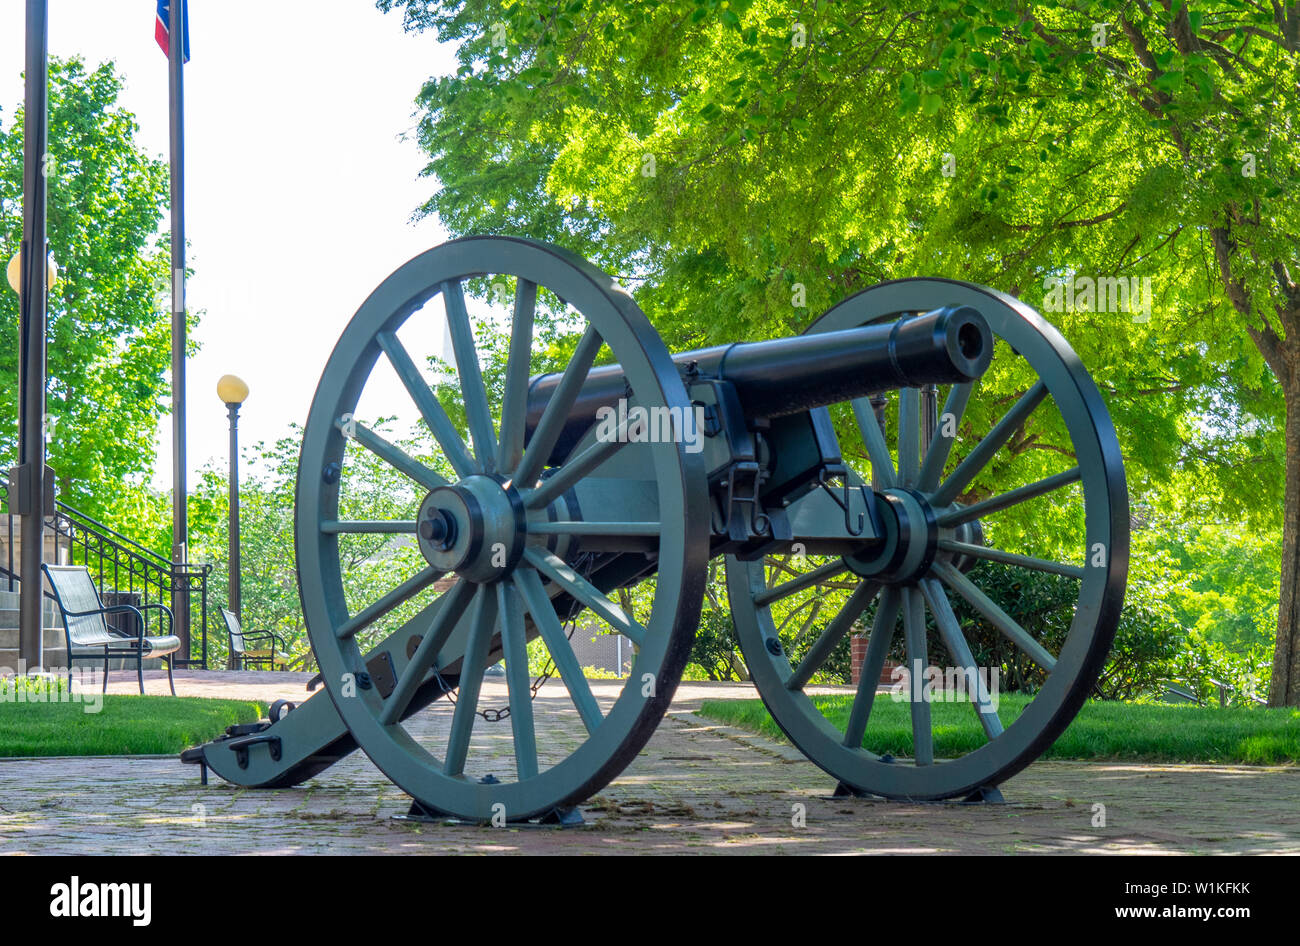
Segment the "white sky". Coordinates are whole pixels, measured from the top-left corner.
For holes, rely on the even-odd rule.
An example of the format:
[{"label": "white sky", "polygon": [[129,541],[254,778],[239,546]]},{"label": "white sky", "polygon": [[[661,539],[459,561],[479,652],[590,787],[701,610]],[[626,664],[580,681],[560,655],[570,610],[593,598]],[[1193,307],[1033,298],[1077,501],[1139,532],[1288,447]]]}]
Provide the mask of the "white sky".
[{"label": "white sky", "polygon": [[[434,182],[416,177],[425,161],[412,136],[414,99],[425,79],[455,70],[453,54],[430,34],[405,35],[399,14],[380,14],[370,0],[260,0],[190,0],[191,62],[185,67],[186,197],[189,261],[195,272],[186,297],[191,311],[207,310],[195,335],[201,349],[188,365],[188,464],[192,476],[211,460],[226,463],[227,413],[214,391],[217,379],[226,372],[240,375],[252,389],[241,413],[241,444],[275,440],[293,422],[303,423],[322,368],[343,326],[372,289],[399,264],[447,237],[433,220],[412,224],[409,215],[433,192]],[[49,49],[53,56],[81,55],[89,68],[111,58],[127,82],[120,103],[138,117],[140,146],[165,159],[168,147],[168,62],[154,40],[155,0],[50,0]],[[0,117],[7,125],[23,95],[24,7],[11,0],[0,6]],[[156,486],[171,487],[171,416],[160,425]]]}]

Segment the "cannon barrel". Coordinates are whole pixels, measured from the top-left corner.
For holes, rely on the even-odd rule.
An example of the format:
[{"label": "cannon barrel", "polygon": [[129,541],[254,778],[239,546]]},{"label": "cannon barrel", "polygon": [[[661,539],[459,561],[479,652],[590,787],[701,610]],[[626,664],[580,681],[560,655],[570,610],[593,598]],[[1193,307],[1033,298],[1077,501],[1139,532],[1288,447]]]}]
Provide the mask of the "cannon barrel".
[{"label": "cannon barrel", "polygon": [[[723,345],[678,354],[672,359],[684,372],[726,380],[735,387],[747,418],[775,417],[906,387],[974,381],[986,370],[993,353],[993,336],[983,316],[970,306],[944,307],[918,316],[888,323],[772,340]],[[593,368],[574,405],[550,462],[560,462],[595,421],[598,408],[614,405],[627,391],[620,365]],[[530,437],[561,376],[557,373],[537,376],[530,382],[526,434]]]}]

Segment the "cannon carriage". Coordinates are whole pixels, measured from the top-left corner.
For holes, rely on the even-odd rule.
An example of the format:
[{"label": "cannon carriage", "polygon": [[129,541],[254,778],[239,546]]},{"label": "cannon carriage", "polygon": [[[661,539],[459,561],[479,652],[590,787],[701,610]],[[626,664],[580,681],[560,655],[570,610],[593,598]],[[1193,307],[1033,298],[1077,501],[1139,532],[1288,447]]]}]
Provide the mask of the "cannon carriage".
[{"label": "cannon carriage", "polygon": [[[909,279],[874,286],[842,301],[793,338],[721,346],[672,356],[633,300],[611,277],[566,251],[523,239],[473,236],[436,247],[400,267],[369,296],[344,331],[324,370],[304,431],[294,513],[302,609],[325,689],[300,705],[184,753],[234,783],[268,789],[298,784],[359,747],[425,812],[473,820],[558,818],[613,780],[643,747],[666,710],[689,657],[711,558],[725,557],[727,599],[744,659],[771,715],[792,741],[845,790],[894,798],[945,799],[990,791],[1041,754],[1072,720],[1102,670],[1119,617],[1128,566],[1128,498],[1114,428],[1095,385],[1059,332],[1024,304],[992,289],[949,280]],[[1074,612],[1066,633],[1050,641],[1026,629],[967,575],[981,560],[1068,580]],[[421,567],[374,601],[349,601],[339,543],[352,534],[403,534],[419,548]],[[1001,720],[958,612],[975,614],[1038,671],[1041,685],[1013,723]],[[358,403],[381,358],[399,378],[427,427],[436,463],[414,456],[354,419]],[[350,441],[400,472],[423,494],[413,518],[344,519]],[[982,745],[950,753],[937,739],[920,672],[937,660],[971,674],[970,704],[986,738]],[[635,663],[614,701],[596,699],[569,640],[574,620],[592,621],[634,645]],[[485,278],[513,286],[507,358],[500,382],[485,383],[465,294]],[[907,658],[911,757],[873,750],[870,721],[881,671],[891,651]],[[1026,422],[1049,413],[1060,469],[998,494],[972,489],[986,468],[1023,446]],[[459,390],[453,399],[431,387],[402,340],[402,327],[438,298],[446,318]],[[844,723],[832,722],[808,691],[828,660],[863,621],[870,625],[860,680]],[[582,726],[578,732],[549,731],[533,713],[527,645],[539,636]],[[999,545],[998,517],[1045,505],[1073,534],[1055,536],[1053,547],[1072,550],[1066,561]],[[578,340],[562,371],[533,375],[541,339],[538,306],[563,307]],[[504,659],[509,706],[492,741],[474,740],[484,670]],[[792,603],[811,599],[831,616],[792,654],[779,628]],[[422,714],[455,700],[435,742],[416,723]],[[992,372],[1018,390],[981,401],[981,379]],[[368,630],[400,608],[413,615],[375,642]]]}]

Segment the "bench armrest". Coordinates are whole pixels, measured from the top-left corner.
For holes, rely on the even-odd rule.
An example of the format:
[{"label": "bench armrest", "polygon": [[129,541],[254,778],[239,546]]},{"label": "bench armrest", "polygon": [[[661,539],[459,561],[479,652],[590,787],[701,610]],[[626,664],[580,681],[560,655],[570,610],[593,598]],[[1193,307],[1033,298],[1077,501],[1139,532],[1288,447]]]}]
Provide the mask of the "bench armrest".
[{"label": "bench armrest", "polygon": [[142,648],[146,629],[145,619],[140,609],[132,605],[119,604],[79,612],[63,611],[64,617],[77,617],[117,613],[134,613],[139,622],[139,631],[137,635],[132,635],[110,627],[110,632],[123,639],[137,639]]},{"label": "bench armrest", "polygon": [[270,639],[278,643],[281,649],[286,649],[283,639],[277,634],[268,630],[260,631],[244,631],[240,634],[246,641],[251,640],[261,640]]},{"label": "bench armrest", "polygon": [[169,607],[160,603],[154,603],[150,604],[144,604],[137,606],[140,610],[158,610],[167,618],[167,633],[170,634],[174,633],[174,617],[173,613]]}]

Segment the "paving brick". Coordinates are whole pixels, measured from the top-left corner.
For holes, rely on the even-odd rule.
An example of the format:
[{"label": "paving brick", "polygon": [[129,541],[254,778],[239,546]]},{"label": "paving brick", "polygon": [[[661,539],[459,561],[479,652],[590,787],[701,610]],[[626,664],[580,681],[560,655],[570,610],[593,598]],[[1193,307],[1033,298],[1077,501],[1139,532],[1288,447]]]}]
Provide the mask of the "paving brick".
[{"label": "paving brick", "polygon": [[[790,747],[695,715],[703,698],[753,696],[743,685],[683,684],[666,719],[639,758],[614,782],[583,806],[587,827],[569,830],[416,824],[391,820],[408,806],[409,798],[359,753],[294,789],[259,791],[214,782],[200,787],[195,770],[172,757],[61,758],[0,761],[0,853],[148,854],[153,853],[347,854],[514,853],[1134,853],[1300,853],[1300,767],[1271,767],[1040,762],[1002,786],[1008,805],[913,804],[831,797],[833,781]],[[243,671],[178,674],[178,690],[183,694],[258,699],[303,697],[307,674]],[[552,735],[551,746],[577,744],[580,725],[561,685],[549,683],[537,697],[538,729]],[[509,724],[478,721],[471,753],[486,752],[479,766],[509,772]],[[422,741],[443,739],[448,712],[440,708],[412,728]],[[495,681],[484,686],[483,706],[504,703],[505,688]],[[617,694],[616,683],[592,682],[598,699],[607,706]],[[148,673],[148,692],[165,692],[165,673]],[[1107,828],[1093,828],[1094,804],[1105,805]],[[806,810],[806,827],[794,827],[796,804]],[[110,691],[132,692],[134,681],[112,682]]]}]

